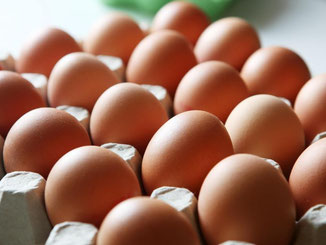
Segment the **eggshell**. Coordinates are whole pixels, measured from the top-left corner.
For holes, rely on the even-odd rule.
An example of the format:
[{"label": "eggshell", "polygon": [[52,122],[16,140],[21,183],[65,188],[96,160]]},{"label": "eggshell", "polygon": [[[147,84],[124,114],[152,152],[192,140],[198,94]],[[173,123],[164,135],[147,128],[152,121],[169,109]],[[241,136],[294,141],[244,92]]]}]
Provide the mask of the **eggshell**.
[{"label": "eggshell", "polygon": [[182,79],[177,89],[174,100],[174,110],[176,114],[189,110],[193,110],[195,109],[207,111],[217,116],[221,121],[225,122],[228,116],[232,110],[239,102],[248,97],[249,93],[244,82],[240,76],[238,71],[231,66],[223,62],[215,61],[209,61],[200,64],[192,68]]},{"label": "eggshell", "polygon": [[97,238],[97,245],[111,244],[120,245],[124,244],[145,245],[150,245],[154,244],[159,245],[168,244],[183,245],[199,245],[200,243],[197,235],[194,229],[184,215],[179,213],[172,207],[162,201],[145,197],[135,197],[120,203],[107,215],[100,228]]},{"label": "eggshell", "polygon": [[152,32],[164,29],[175,30],[182,34],[194,45],[202,32],[203,32],[210,23],[209,19],[201,9],[194,4],[189,2],[181,1],[173,1],[168,3],[159,10],[156,14],[153,20],[151,28]]},{"label": "eggshell", "polygon": [[67,152],[77,147],[90,144],[90,140],[86,131],[80,123],[74,117],[67,113],[57,109],[51,108],[37,108],[25,114],[19,119],[15,123],[10,130],[5,141],[4,148],[4,165],[6,172],[21,171],[29,171],[39,173],[46,179],[52,167],[59,158]]},{"label": "eggshell", "polygon": [[60,105],[68,105],[82,107],[90,111],[92,111],[94,105],[99,96],[109,87],[119,82],[119,80],[115,74],[103,63],[94,56],[90,54],[78,52],[80,53],[72,53],[65,56],[56,64],[50,76],[48,86],[48,99],[49,103],[52,107],[56,107]]},{"label": "eggshell", "polygon": [[256,244],[275,245],[290,244],[295,225],[295,205],[287,182],[274,167],[261,158],[253,155],[245,154],[235,154],[220,161],[210,172],[205,179],[199,194],[198,207],[198,212],[201,229],[208,244],[217,244],[229,240],[235,240],[249,242]]},{"label": "eggshell", "polygon": [[294,109],[300,120],[304,128],[307,141],[309,144],[317,134],[326,131],[326,106],[325,108],[326,100],[326,74],[322,74],[312,78],[302,87],[295,100]]},{"label": "eggshell", "polygon": [[139,42],[144,38],[144,34],[138,25],[133,19],[126,15],[121,13],[109,13],[98,20],[91,29],[88,35],[83,44],[84,50],[87,52],[98,55],[105,55],[121,57],[126,65],[132,52]]},{"label": "eggshell", "polygon": [[142,168],[142,177],[145,190],[149,194],[155,189],[162,186],[170,186],[187,188],[197,196],[201,185],[205,177],[213,166],[223,158],[233,154],[233,147],[229,136],[222,122],[215,116],[207,112],[194,110],[182,113],[174,117],[164,124],[154,135],[147,147],[143,157]]},{"label": "eggshell", "polygon": [[140,195],[140,187],[136,176],[132,170],[121,157],[110,151],[97,146],[83,146],[68,152],[57,161],[50,173],[47,182],[45,190],[45,202],[49,218],[53,225],[66,221],[75,221],[91,223],[98,227],[108,212],[118,203],[128,198]]},{"label": "eggshell", "polygon": [[231,65],[239,71],[248,57],[255,51],[260,48],[260,43],[258,35],[253,27],[245,20],[235,17],[227,17],[216,21],[206,28],[200,36],[194,49],[195,54],[198,61],[200,63],[211,60],[216,60],[223,61]]},{"label": "eggshell", "polygon": [[175,31],[167,30],[160,30],[149,35],[141,41],[135,49],[130,58],[126,71],[126,77],[127,81],[142,84],[160,85],[166,88],[171,96],[174,96],[175,91],[181,79],[188,71],[190,69],[197,64],[197,62],[190,43],[183,35]]},{"label": "eggshell", "polygon": [[300,218],[308,209],[317,204],[326,204],[326,195],[325,191],[326,179],[326,138],[324,138],[310,145],[299,157],[295,163],[291,172],[289,180],[290,185],[296,204],[298,216],[296,217]]},{"label": "eggshell", "polygon": [[310,79],[310,73],[308,68],[303,59],[293,51],[284,47],[272,46],[259,49],[248,58],[241,71],[241,74],[251,94],[259,94],[264,93],[287,98],[293,103],[297,94],[302,86]]},{"label": "eggshell", "polygon": [[49,78],[52,69],[58,60],[65,55],[69,53],[82,51],[81,49],[75,40],[67,33],[60,29],[51,27],[48,27],[37,31],[30,36],[25,42],[21,50],[19,58],[17,59],[15,67],[17,72],[22,73],[39,73],[43,74]]},{"label": "eggshell", "polygon": [[90,132],[94,144],[99,145],[110,142],[129,144],[133,146],[142,154],[151,138],[158,129],[168,120],[168,116],[165,110],[159,101],[148,91],[139,85],[130,83],[121,83],[111,87],[103,93],[97,101],[92,112],[90,122]]},{"label": "eggshell", "polygon": [[0,71],[0,134],[5,138],[7,134],[12,125],[24,114],[29,111],[33,109],[46,106],[43,99],[29,82],[17,73],[8,71]]},{"label": "eggshell", "polygon": [[285,176],[288,177],[292,167],[297,158],[304,149],[305,144],[304,131],[302,126],[297,116],[292,109],[281,99],[271,95],[256,95],[248,98],[239,103],[233,110],[229,116],[225,125],[232,140],[235,153],[251,153],[265,158],[269,158],[279,163]]}]

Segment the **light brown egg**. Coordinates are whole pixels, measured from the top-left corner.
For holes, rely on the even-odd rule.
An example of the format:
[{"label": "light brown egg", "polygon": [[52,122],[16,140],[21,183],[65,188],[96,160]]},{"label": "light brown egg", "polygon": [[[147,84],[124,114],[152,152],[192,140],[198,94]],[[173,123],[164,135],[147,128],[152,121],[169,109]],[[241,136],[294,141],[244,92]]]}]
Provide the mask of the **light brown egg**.
[{"label": "light brown egg", "polygon": [[293,103],[297,94],[302,86],[310,79],[310,73],[308,67],[300,56],[291,50],[283,47],[273,46],[262,48],[258,50],[248,58],[241,71],[241,75],[245,82],[251,94],[259,94],[264,93],[287,98]]},{"label": "light brown egg", "polygon": [[95,23],[87,37],[84,42],[83,47],[85,51],[93,54],[100,55],[104,55],[115,56],[120,57],[126,65],[132,52],[139,42],[143,39],[145,35],[138,25],[133,19],[126,15],[121,13],[109,13],[101,18]]},{"label": "light brown egg", "polygon": [[168,121],[156,132],[147,147],[143,158],[142,167],[142,179],[147,194],[149,194],[155,189],[162,186],[168,186],[183,187],[188,189],[198,196],[200,187],[204,179],[213,166],[223,158],[233,154],[233,147],[229,136],[223,124],[217,117],[210,113],[203,111],[194,110],[179,114]]},{"label": "light brown egg", "polygon": [[308,209],[317,204],[326,204],[326,195],[325,191],[326,179],[326,139],[324,138],[314,143],[307,148],[299,157],[295,163],[291,172],[289,180],[290,187],[296,204],[297,210],[297,218],[300,218]]},{"label": "light brown egg", "polygon": [[162,201],[155,199],[151,199],[148,197],[135,197],[120,203],[106,216],[100,228],[97,238],[97,244],[100,245],[112,244],[117,245],[129,244],[138,245],[150,245],[154,244],[159,245],[164,245],[168,244],[173,245],[198,245],[200,244],[198,236],[194,229],[184,215],[180,213],[172,207]]},{"label": "light brown egg", "polygon": [[231,65],[238,70],[240,70],[247,58],[260,47],[260,43],[259,38],[254,28],[249,23],[242,19],[235,17],[227,17],[216,21],[209,26],[200,36],[194,49],[195,54],[198,61],[200,63],[211,60],[216,60],[223,61]]},{"label": "light brown egg", "polygon": [[55,66],[50,76],[47,91],[49,104],[54,107],[61,105],[79,106],[87,109],[91,112],[95,103],[100,95],[109,87],[119,82],[119,80],[115,74],[102,62],[92,55],[86,53],[78,52],[69,54],[60,59],[58,63]]},{"label": "light brown egg", "polygon": [[159,10],[156,14],[153,20],[151,28],[152,32],[164,29],[168,29],[177,31],[182,34],[194,45],[202,32],[203,32],[210,23],[209,19],[201,9],[194,4],[189,2],[181,1],[173,1],[168,3]]},{"label": "light brown egg", "polygon": [[130,58],[130,60],[126,70],[126,75],[127,81],[142,84],[160,85],[166,88],[171,96],[173,96],[178,85],[182,78],[188,71],[190,69],[197,64],[190,42],[181,34],[175,31],[167,30],[160,30],[149,35],[141,41],[135,49]]},{"label": "light brown egg", "polygon": [[62,30],[56,28],[52,28],[48,27],[37,31],[25,42],[21,50],[20,56],[16,61],[16,71],[20,73],[39,73],[43,74],[48,77],[50,74],[52,69],[58,60],[65,55],[73,52],[77,52],[81,51],[81,49],[75,40],[67,33]]},{"label": "light brown egg", "polygon": [[67,152],[77,147],[90,144],[90,141],[87,133],[84,127],[71,115],[63,111],[52,108],[37,108],[25,114],[13,125],[8,134],[4,146],[4,164],[6,172],[21,171],[29,171],[39,173],[45,178],[49,175],[48,174],[55,163],[59,158]]},{"label": "light brown egg", "polygon": [[140,187],[136,176],[133,171],[121,157],[109,150],[96,146],[83,146],[68,152],[58,160],[51,171],[47,180],[45,191],[45,202],[48,215],[53,225],[67,221],[76,221],[94,224],[99,227],[106,214],[118,203],[128,198],[141,195]]},{"label": "light brown egg", "polygon": [[168,116],[165,110],[159,101],[148,91],[137,84],[127,83],[121,83],[111,87],[102,94],[96,103],[92,112],[90,122],[90,132],[94,144],[99,145],[110,142],[130,144],[134,146],[142,155],[148,143],[156,131],[168,120]]},{"label": "light brown egg", "polygon": [[294,110],[298,116],[304,128],[306,137],[306,143],[309,144],[317,134],[326,131],[326,74],[322,74],[314,77],[305,84],[301,89],[296,98],[294,106]]},{"label": "light brown egg", "polygon": [[284,175],[288,177],[292,167],[297,158],[304,149],[305,144],[304,131],[302,126],[297,116],[292,109],[292,108],[279,98],[271,95],[256,95],[248,98],[239,103],[232,111],[227,120],[225,126],[231,138],[234,147],[235,153],[251,153],[263,157],[272,159],[280,164]]},{"label": "light brown egg", "polygon": [[244,154],[236,154],[222,160],[210,171],[205,180],[200,191],[198,202],[198,211],[200,226],[204,236],[208,245],[221,243],[228,240],[233,240],[249,242],[255,244],[276,245],[288,245],[290,243],[295,226],[295,206],[288,183],[284,177],[280,175],[277,169],[263,159],[254,155]]},{"label": "light brown egg", "polygon": [[244,82],[240,76],[238,71],[231,66],[223,62],[215,61],[209,61],[200,64],[192,68],[182,79],[177,89],[174,100],[174,112],[178,114],[185,111],[197,109],[207,111],[215,115],[224,123],[232,110],[239,102],[248,97],[249,93]]},{"label": "light brown egg", "polygon": [[46,106],[43,100],[41,96],[35,89],[32,84],[25,79],[17,73],[8,71],[0,71],[0,134],[5,138],[7,134],[12,125],[24,114],[29,111],[33,109]]}]

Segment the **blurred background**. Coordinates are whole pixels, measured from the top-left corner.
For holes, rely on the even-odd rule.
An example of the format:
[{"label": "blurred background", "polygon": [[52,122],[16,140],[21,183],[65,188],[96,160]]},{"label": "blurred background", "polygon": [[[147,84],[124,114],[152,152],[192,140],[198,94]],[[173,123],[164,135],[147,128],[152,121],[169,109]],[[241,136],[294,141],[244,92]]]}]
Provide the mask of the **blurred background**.
[{"label": "blurred background", "polygon": [[[241,17],[247,20],[256,28],[260,36],[262,42],[262,46],[279,45],[287,47],[298,53],[307,63],[313,75],[315,75],[326,72],[326,0],[234,0],[230,6],[220,16],[236,16]],[[83,40],[88,33],[92,24],[100,17],[108,12],[120,10],[125,11],[135,18],[139,22],[149,24],[153,16],[151,14],[123,8],[109,6],[98,0],[0,0],[0,52],[10,52],[16,57],[19,53],[20,47],[27,36],[40,27],[51,25],[61,28],[69,33],[78,40]]]}]

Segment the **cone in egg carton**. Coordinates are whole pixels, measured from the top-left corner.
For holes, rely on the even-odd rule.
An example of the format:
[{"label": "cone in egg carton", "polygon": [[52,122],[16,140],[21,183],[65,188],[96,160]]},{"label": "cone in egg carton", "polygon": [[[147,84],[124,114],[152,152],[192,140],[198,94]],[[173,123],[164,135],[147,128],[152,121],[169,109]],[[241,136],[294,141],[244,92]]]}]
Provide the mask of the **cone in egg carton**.
[{"label": "cone in egg carton", "polygon": [[0,244],[44,244],[52,228],[50,221],[49,222],[44,204],[44,198],[45,180],[40,174],[29,172],[20,171],[7,174],[0,182]]},{"label": "cone in egg carton", "polygon": [[0,70],[4,70],[15,71],[15,60],[13,56],[9,53],[5,52],[0,52]]},{"label": "cone in egg carton", "polygon": [[96,237],[98,230],[94,225],[80,222],[67,222],[63,222],[55,225],[46,241],[45,245],[57,245],[68,244],[89,245],[96,245]]}]

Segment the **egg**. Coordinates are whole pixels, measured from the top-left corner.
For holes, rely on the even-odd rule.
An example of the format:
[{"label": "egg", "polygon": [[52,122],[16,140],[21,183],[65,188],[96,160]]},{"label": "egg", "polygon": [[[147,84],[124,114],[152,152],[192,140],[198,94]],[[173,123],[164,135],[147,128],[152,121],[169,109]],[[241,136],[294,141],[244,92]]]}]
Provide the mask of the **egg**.
[{"label": "egg", "polygon": [[76,52],[67,55],[60,59],[53,69],[49,79],[47,92],[49,104],[53,107],[56,107],[60,105],[68,105],[82,107],[91,112],[95,103],[100,95],[109,87],[119,82],[119,80],[115,74],[102,62],[94,56],[90,54],[80,52]]},{"label": "egg", "polygon": [[258,35],[253,27],[245,20],[235,17],[227,17],[216,21],[206,28],[199,38],[195,46],[194,51],[197,59],[199,63],[211,60],[223,61],[233,66],[235,69],[240,70],[248,57],[255,51],[260,48],[260,43]]},{"label": "egg", "polygon": [[297,158],[305,148],[305,138],[303,128],[297,116],[289,105],[279,98],[271,95],[266,95],[262,94],[249,97],[238,104],[231,112],[225,124],[227,130],[231,138],[234,148],[235,153],[251,153],[265,158],[269,158],[279,163],[284,174],[288,177],[292,167]]},{"label": "egg", "polygon": [[326,139],[324,138],[310,145],[299,157],[295,163],[292,170],[290,175],[289,182],[294,199],[296,204],[298,217],[299,218],[310,208],[318,204],[326,204],[325,184],[326,180]]},{"label": "egg", "polygon": [[10,130],[5,141],[3,152],[4,167],[7,173],[15,171],[29,171],[39,173],[46,179],[51,169],[58,159],[67,152],[77,147],[90,144],[89,136],[83,126],[71,115],[63,111],[52,108],[39,108],[30,111],[17,120]]},{"label": "egg", "polygon": [[90,120],[90,132],[94,144],[99,145],[111,142],[128,144],[133,146],[142,154],[143,154],[148,143],[156,131],[168,120],[168,116],[164,108],[154,95],[137,84],[127,83],[121,83],[111,87],[102,94],[95,104]]},{"label": "egg", "polygon": [[128,198],[141,195],[140,187],[136,176],[133,171],[121,157],[109,150],[96,146],[84,146],[72,150],[61,157],[55,164],[48,177],[45,189],[45,202],[48,215],[50,220],[53,225],[67,221],[76,221],[94,224],[95,226],[99,227],[106,214],[118,203]]},{"label": "egg", "polygon": [[116,56],[121,58],[126,65],[133,50],[137,45],[145,36],[143,32],[138,25],[133,19],[126,15],[121,13],[109,13],[98,20],[91,29],[84,42],[83,47],[85,51],[94,54],[99,55],[103,55]]},{"label": "egg", "polygon": [[284,47],[274,46],[270,46],[258,50],[250,56],[244,65],[241,71],[241,75],[245,82],[251,94],[259,94],[264,93],[287,98],[293,103],[297,94],[302,86],[310,79],[310,73],[308,68],[303,59],[293,51]]},{"label": "egg", "polygon": [[24,114],[29,111],[33,109],[46,106],[42,98],[39,94],[35,89],[31,83],[30,83],[17,73],[9,71],[0,71],[0,134],[5,138],[7,134],[12,125]]},{"label": "egg", "polygon": [[192,3],[184,1],[173,1],[168,3],[159,10],[156,14],[153,20],[151,28],[152,32],[165,29],[173,30],[177,31],[182,34],[194,45],[202,32],[203,32],[210,23],[209,19],[203,11],[196,5]]},{"label": "egg", "polygon": [[167,30],[160,30],[149,35],[140,42],[131,55],[126,71],[126,77],[127,81],[142,84],[160,85],[166,88],[171,96],[174,96],[175,91],[181,79],[191,68],[197,64],[197,62],[190,43],[183,35],[175,31]]},{"label": "egg", "polygon": [[120,203],[107,215],[100,228],[97,238],[97,244],[100,245],[113,244],[118,245],[123,244],[146,245],[153,245],[151,244],[162,245],[170,244],[173,245],[198,245],[200,244],[198,236],[194,229],[184,215],[180,213],[172,207],[162,201],[155,199],[151,199],[148,197],[135,197]]},{"label": "egg", "polygon": [[312,78],[302,87],[297,96],[294,105],[294,109],[300,120],[304,128],[307,141],[308,145],[317,134],[326,131],[326,106],[325,108],[326,100],[326,74],[322,74]]},{"label": "egg", "polygon": [[213,166],[219,161],[233,153],[233,147],[229,136],[223,124],[217,117],[210,113],[204,111],[192,110],[177,115],[164,124],[154,135],[148,145],[144,154],[142,164],[142,180],[147,194],[149,194],[155,189],[162,186],[171,186],[187,188],[197,196],[201,185],[205,177]]},{"label": "egg", "polygon": [[198,201],[198,213],[201,230],[208,245],[221,243],[228,240],[234,240],[248,242],[255,244],[276,245],[286,245],[290,244],[295,225],[295,206],[288,183],[284,177],[280,175],[277,169],[260,157],[248,154],[235,154],[220,161],[208,174],[201,188]]},{"label": "egg", "polygon": [[51,71],[58,60],[65,55],[69,53],[82,51],[80,47],[77,43],[69,34],[64,31],[60,29],[51,27],[47,27],[37,31],[31,35],[31,37],[24,42],[15,66],[17,72],[22,73],[39,73],[49,77]]},{"label": "egg", "polygon": [[174,112],[178,114],[185,111],[195,109],[207,111],[215,115],[224,123],[232,110],[239,102],[248,97],[249,93],[244,82],[240,76],[238,71],[226,63],[218,61],[208,61],[197,65],[190,70],[183,78],[177,88],[174,100]]}]

